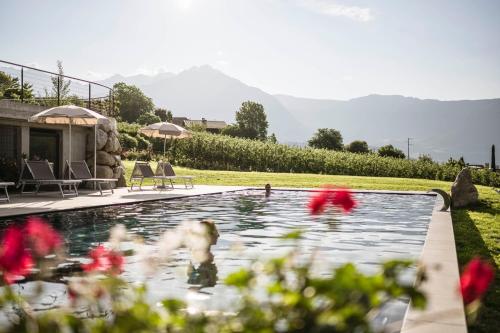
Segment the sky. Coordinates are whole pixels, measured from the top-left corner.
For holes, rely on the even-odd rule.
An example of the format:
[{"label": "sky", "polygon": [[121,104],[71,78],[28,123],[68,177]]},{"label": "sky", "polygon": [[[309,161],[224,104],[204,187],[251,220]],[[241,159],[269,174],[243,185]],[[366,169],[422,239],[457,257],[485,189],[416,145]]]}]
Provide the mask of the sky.
[{"label": "sky", "polygon": [[399,95],[446,100],[500,98],[500,1],[432,0],[371,1],[329,0],[88,0],[48,0],[44,1],[0,0],[0,59],[51,70],[56,70],[56,60],[62,60],[66,74],[93,80],[100,80],[117,73],[124,75],[153,74],[163,71],[176,73],[194,66],[208,64],[237,79],[268,92],[304,97],[344,100],[371,94]]}]

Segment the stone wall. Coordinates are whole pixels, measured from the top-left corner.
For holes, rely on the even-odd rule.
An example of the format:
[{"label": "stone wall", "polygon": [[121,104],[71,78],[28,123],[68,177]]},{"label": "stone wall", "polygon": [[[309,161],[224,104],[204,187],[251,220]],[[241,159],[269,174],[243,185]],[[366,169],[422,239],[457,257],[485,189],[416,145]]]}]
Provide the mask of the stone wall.
[{"label": "stone wall", "polygon": [[[96,151],[97,149],[96,157],[97,170],[96,177],[99,178],[112,178],[119,179],[115,186],[119,187],[126,187],[126,182],[124,172],[124,167],[121,161],[120,154],[122,149],[118,138],[119,136],[116,125],[116,121],[113,119],[109,119],[111,120],[109,124],[99,124],[97,130]],[[94,132],[92,131],[88,134],[86,147],[87,153],[87,162],[93,175],[94,157]]]}]

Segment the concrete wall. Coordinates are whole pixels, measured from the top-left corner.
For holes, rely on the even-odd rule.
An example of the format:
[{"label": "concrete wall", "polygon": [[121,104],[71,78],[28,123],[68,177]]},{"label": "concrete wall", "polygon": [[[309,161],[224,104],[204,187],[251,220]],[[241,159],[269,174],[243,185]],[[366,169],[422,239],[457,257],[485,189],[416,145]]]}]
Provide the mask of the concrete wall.
[{"label": "concrete wall", "polygon": [[[20,103],[12,101],[0,100],[0,125],[7,125],[19,127],[21,130],[21,153],[29,157],[33,155],[29,150],[29,138],[30,128],[34,128],[51,129],[60,131],[61,135],[60,160],[59,162],[60,166],[59,174],[63,175],[63,169],[64,161],[69,159],[69,129],[68,125],[54,125],[31,123],[28,122],[29,117],[46,109],[45,107]],[[72,126],[72,160],[85,160],[86,144],[87,134],[93,134],[93,127]]]}]

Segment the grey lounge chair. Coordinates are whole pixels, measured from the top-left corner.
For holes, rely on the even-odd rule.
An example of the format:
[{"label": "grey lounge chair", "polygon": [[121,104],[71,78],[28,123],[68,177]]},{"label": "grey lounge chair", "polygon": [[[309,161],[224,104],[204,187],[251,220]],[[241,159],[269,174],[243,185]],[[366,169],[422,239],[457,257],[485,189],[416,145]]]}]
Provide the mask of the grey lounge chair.
[{"label": "grey lounge chair", "polygon": [[97,178],[93,178],[93,177],[87,164],[86,161],[71,161],[71,165],[67,160],[66,164],[71,174],[73,179],[81,180],[83,182],[88,182],[96,184],[99,190],[101,195],[103,195],[102,185],[108,185],[108,190],[114,193],[113,187],[112,183],[117,183],[118,179]]},{"label": "grey lounge chair", "polygon": [[[56,179],[48,161],[32,161],[24,160],[24,161],[18,186],[21,186],[21,194],[32,193],[37,194],[41,185],[57,185],[63,198],[67,196],[78,196],[77,186],[81,183],[81,180],[68,180]],[[31,192],[25,192],[24,190],[25,186],[30,184],[35,185],[35,190]],[[69,187],[65,192],[63,187]]]},{"label": "grey lounge chair", "polygon": [[171,184],[172,188],[174,188],[174,186],[173,181],[177,179],[182,179],[184,182],[185,188],[194,188],[193,181],[194,176],[177,176],[174,171],[171,164],[167,162],[160,161],[158,163],[155,175],[158,176],[164,177],[164,178],[169,180]]},{"label": "grey lounge chair", "polygon": [[139,190],[142,190],[142,184],[145,178],[146,179],[152,179],[153,181],[153,188],[155,189],[157,187],[156,180],[160,177],[156,177],[149,164],[150,163],[140,161],[136,161],[130,178],[131,186],[130,190],[132,191],[134,186],[134,181],[139,181]]},{"label": "grey lounge chair", "polygon": [[0,181],[0,189],[3,189],[5,194],[5,196],[4,197],[0,197],[0,202],[5,202],[10,203],[10,198],[9,196],[7,187],[9,186],[13,186],[16,184],[13,182],[4,182]]}]

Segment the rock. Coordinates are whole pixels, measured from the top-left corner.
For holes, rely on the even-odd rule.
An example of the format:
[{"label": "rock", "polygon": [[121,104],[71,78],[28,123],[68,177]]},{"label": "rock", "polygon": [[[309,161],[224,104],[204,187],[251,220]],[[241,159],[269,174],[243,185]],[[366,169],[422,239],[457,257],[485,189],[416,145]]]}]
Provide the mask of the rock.
[{"label": "rock", "polygon": [[116,187],[127,187],[125,176],[123,173],[120,178],[119,177],[117,184],[116,182]]},{"label": "rock", "polygon": [[124,174],[124,169],[120,166],[118,166],[113,169],[113,178],[118,179]]},{"label": "rock", "polygon": [[[104,131],[98,128],[97,131],[97,144],[96,148],[97,150],[101,150],[106,144],[108,140],[108,134]],[[87,140],[87,145],[86,150],[92,152],[94,149],[94,135],[93,131],[88,135]]]},{"label": "rock", "polygon": [[472,182],[472,179],[469,168],[463,168],[457,176],[455,181],[452,185],[451,190],[451,195],[452,207],[457,208],[469,206],[477,203],[479,198],[478,192],[476,188]]},{"label": "rock", "polygon": [[[99,165],[104,165],[112,167],[116,165],[116,161],[114,157],[110,154],[104,151],[97,151],[97,155],[96,163]],[[93,161],[92,157],[90,160],[91,160],[93,164]]]},{"label": "rock", "polygon": [[120,155],[113,155],[113,157],[115,158],[116,164],[114,165],[118,166],[122,166],[121,157]]},{"label": "rock", "polygon": [[119,154],[121,151],[121,146],[118,138],[114,132],[109,132],[108,139],[103,149],[104,150],[107,152],[111,153],[115,153]]},{"label": "rock", "polygon": [[104,178],[108,179],[113,178],[113,170],[111,167],[104,165],[97,165],[97,178]]}]

